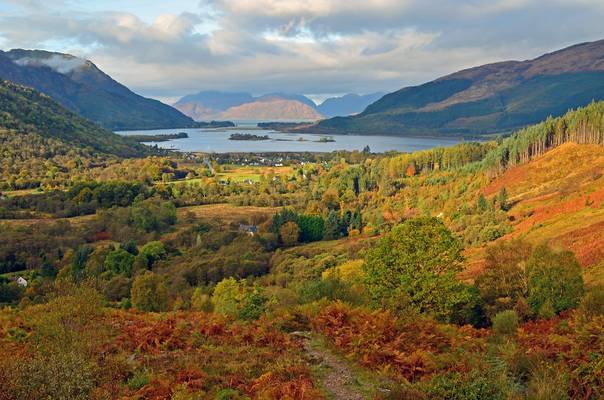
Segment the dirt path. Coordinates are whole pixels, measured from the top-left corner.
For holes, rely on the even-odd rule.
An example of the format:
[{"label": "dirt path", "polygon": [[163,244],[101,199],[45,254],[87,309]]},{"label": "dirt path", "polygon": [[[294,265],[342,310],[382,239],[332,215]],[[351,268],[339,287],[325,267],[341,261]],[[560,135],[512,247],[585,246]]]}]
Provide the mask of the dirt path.
[{"label": "dirt path", "polygon": [[309,333],[297,332],[293,334],[304,339],[304,347],[311,361],[321,369],[321,375],[320,382],[322,387],[333,400],[363,400],[367,398],[358,387],[360,384],[357,378],[346,362],[334,354],[329,350],[319,345],[313,341]]}]

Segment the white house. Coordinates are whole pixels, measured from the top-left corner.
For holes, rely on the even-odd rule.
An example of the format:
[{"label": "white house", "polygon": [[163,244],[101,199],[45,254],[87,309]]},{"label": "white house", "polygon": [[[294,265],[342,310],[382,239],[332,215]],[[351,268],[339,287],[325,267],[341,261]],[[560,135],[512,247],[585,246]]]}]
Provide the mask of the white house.
[{"label": "white house", "polygon": [[28,285],[28,284],[27,280],[20,276],[19,276],[16,281],[17,285],[18,285],[22,287],[27,287]]}]

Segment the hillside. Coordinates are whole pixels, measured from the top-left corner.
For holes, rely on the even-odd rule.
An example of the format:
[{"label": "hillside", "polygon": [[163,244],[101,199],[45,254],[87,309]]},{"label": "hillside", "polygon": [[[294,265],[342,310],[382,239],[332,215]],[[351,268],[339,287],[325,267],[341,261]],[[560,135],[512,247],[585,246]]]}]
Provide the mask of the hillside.
[{"label": "hillside", "polygon": [[34,50],[34,51],[17,49],[6,52],[0,51],[0,78],[33,88],[49,96],[66,108],[109,129],[116,130],[139,129],[181,128],[193,126],[195,122],[177,110],[156,100],[149,99],[136,94],[104,73],[91,62],[66,54]]},{"label": "hillside", "polygon": [[324,117],[347,116],[360,113],[366,109],[366,107],[383,97],[385,93],[374,93],[366,95],[349,94],[339,97],[333,97],[327,99],[316,108]]},{"label": "hillside", "polygon": [[360,115],[344,118],[340,117],[322,121],[308,131],[324,133],[389,134],[408,136],[437,135],[479,135],[500,132],[508,132],[542,120],[550,115],[557,116],[572,108],[586,105],[593,100],[604,99],[604,40],[574,46],[527,61],[510,61],[486,65],[461,71],[419,86],[405,88],[385,96],[371,105]]},{"label": "hillside", "polygon": [[4,131],[13,132],[18,135],[24,135],[33,134],[60,142],[69,147],[80,148],[85,148],[98,153],[126,157],[139,156],[148,153],[145,147],[102,128],[95,124],[69,111],[50,98],[31,89],[6,81],[0,81],[0,130]]},{"label": "hillside", "polygon": [[[50,177],[67,169],[40,156],[36,171],[47,172],[40,190],[13,190],[22,186],[10,184],[0,196],[0,395],[9,400],[27,398],[136,399],[385,399],[603,399],[604,328],[604,262],[604,102],[599,102],[517,132],[506,139],[398,154],[348,152],[289,154],[280,168],[248,165],[256,154],[215,157],[217,173],[205,157],[154,157],[116,160],[111,166],[83,165],[74,158],[70,176],[58,181]],[[31,170],[18,166],[5,182],[19,183]]]}]

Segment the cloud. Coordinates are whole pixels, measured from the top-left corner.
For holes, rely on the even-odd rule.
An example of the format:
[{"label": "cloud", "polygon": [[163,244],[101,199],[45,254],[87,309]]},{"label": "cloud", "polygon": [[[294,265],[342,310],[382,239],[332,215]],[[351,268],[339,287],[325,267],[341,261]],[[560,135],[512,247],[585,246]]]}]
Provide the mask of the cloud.
[{"label": "cloud", "polygon": [[13,61],[18,65],[39,66],[46,66],[62,74],[67,74],[78,68],[85,66],[87,62],[83,59],[75,57],[66,57],[59,55],[53,55],[48,58],[41,59],[25,57]]},{"label": "cloud", "polygon": [[500,60],[530,58],[577,42],[599,39],[604,11],[602,0],[550,0],[544,6],[544,0],[316,0],[202,0],[198,7],[191,7],[190,0],[180,8],[178,0],[149,19],[145,1],[137,0],[128,3],[128,12],[116,0],[98,0],[93,8],[68,0],[0,0],[17,11],[5,12],[0,18],[0,36],[4,47],[48,48],[57,51],[69,51],[82,58],[89,58],[113,77],[145,95],[161,98],[175,97],[203,89],[251,91],[256,94],[279,91],[315,94],[332,93],[391,91],[407,85],[420,83],[463,68]]}]

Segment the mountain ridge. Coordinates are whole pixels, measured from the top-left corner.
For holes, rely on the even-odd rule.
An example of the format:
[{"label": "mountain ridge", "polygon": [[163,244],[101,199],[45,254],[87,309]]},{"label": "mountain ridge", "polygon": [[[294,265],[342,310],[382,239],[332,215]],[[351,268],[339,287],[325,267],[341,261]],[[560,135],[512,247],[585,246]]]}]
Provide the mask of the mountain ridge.
[{"label": "mountain ridge", "polygon": [[179,128],[191,127],[195,125],[193,120],[172,107],[153,99],[146,98],[135,93],[109,76],[91,62],[68,54],[36,50],[13,49],[7,52],[0,51],[0,78],[33,88],[49,96],[68,109],[109,129],[116,130]]},{"label": "mountain ridge", "polygon": [[[314,101],[303,95],[277,92],[256,96],[243,92],[202,91],[195,94],[186,95],[175,103],[174,107],[197,121],[212,119],[233,119],[256,120],[265,119],[278,121],[283,120],[317,120],[338,115],[351,115],[362,112],[368,105],[383,96],[382,92],[378,92],[365,95],[351,94],[326,99],[323,103],[317,105]],[[278,103],[269,104],[270,100]]]},{"label": "mountain ridge", "polygon": [[532,60],[520,61],[506,61],[470,68],[447,75],[422,85],[407,87],[388,94],[369,106],[361,114],[350,117],[338,117],[322,121],[304,131],[319,133],[393,134],[404,136],[447,135],[460,136],[507,132],[535,123],[548,117],[561,115],[569,109],[586,105],[593,100],[604,100],[604,40],[575,45],[543,55]]}]

